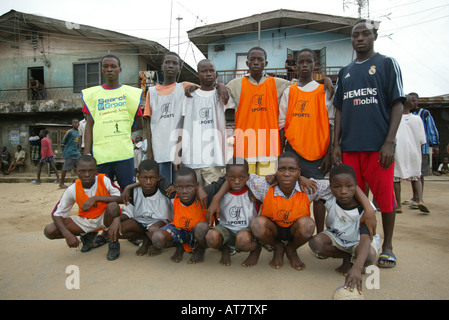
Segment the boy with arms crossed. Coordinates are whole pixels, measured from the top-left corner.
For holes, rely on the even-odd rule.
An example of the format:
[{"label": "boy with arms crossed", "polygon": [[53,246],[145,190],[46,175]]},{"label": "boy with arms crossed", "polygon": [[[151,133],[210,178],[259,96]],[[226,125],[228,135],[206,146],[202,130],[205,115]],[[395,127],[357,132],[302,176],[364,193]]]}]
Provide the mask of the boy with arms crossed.
[{"label": "boy with arms crossed", "polygon": [[[93,242],[98,231],[110,226],[114,218],[120,216],[120,208],[118,204],[122,202],[120,190],[112,184],[109,178],[103,174],[97,174],[97,166],[96,161],[91,155],[83,155],[78,160],[76,165],[78,178],[75,182],[67,188],[52,213],[53,222],[45,227],[44,232],[45,236],[50,239],[60,239],[65,238],[68,246],[71,248],[77,248],[81,243],[76,237],[81,234],[81,242],[84,244],[80,251],[85,252],[89,251],[92,247]],[[107,256],[108,260],[113,260],[117,258],[119,253],[116,249],[116,242],[110,242]],[[69,216],[71,209],[75,203],[79,206],[78,215],[74,216]]]}]

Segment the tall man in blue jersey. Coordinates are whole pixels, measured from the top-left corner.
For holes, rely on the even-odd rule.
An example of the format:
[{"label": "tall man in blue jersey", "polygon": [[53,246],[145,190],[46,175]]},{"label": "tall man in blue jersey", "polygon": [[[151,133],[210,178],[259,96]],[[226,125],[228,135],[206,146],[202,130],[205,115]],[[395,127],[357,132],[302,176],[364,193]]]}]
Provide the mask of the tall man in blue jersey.
[{"label": "tall man in blue jersey", "polygon": [[367,183],[372,192],[382,214],[384,241],[378,263],[378,267],[394,267],[396,263],[396,258],[393,253],[392,241],[395,219],[395,210],[396,204],[393,187],[394,167],[394,148],[397,130],[401,120],[405,96],[402,85],[402,75],[398,64],[394,59],[374,52],[374,42],[377,38],[377,30],[371,21],[362,20],[357,22],[353,28],[351,36],[353,47],[356,53],[356,60],[340,70],[333,104],[336,108],[334,132],[334,142],[332,156],[334,163],[345,163],[352,166],[356,172],[358,186],[364,191]]}]

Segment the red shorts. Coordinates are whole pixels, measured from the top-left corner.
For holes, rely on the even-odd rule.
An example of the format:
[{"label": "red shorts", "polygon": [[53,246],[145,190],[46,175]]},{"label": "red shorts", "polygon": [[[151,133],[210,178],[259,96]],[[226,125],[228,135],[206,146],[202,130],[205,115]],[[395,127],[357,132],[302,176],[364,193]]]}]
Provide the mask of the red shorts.
[{"label": "red shorts", "polygon": [[397,206],[394,194],[394,163],[387,169],[381,168],[381,164],[378,160],[379,152],[343,152],[342,157],[343,163],[350,165],[355,170],[357,179],[357,183],[360,189],[365,193],[366,185],[367,183],[381,212],[386,213],[393,212],[394,208]]}]

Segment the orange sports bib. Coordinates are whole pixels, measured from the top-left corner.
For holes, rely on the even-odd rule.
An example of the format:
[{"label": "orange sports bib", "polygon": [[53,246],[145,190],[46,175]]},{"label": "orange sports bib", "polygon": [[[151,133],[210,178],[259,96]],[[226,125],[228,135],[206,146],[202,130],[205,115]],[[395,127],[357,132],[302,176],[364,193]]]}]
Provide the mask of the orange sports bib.
[{"label": "orange sports bib", "polygon": [[264,199],[260,215],[267,217],[281,227],[290,227],[298,218],[305,216],[310,216],[310,201],[306,193],[302,192],[296,192],[294,196],[288,199],[286,199],[280,196],[274,196],[274,187],[270,187]]},{"label": "orange sports bib", "polygon": [[187,207],[182,204],[179,198],[175,198],[173,205],[174,216],[172,224],[173,224],[178,228],[189,231],[192,230],[197,223],[206,221],[206,216],[207,210],[201,208],[200,203],[195,206],[195,202],[191,205]]},{"label": "orange sports bib", "polygon": [[[75,180],[76,192],[76,202],[79,208],[78,216],[87,218],[94,219],[102,215],[106,208],[108,204],[107,203],[99,202],[88,211],[84,211],[80,208],[84,202],[89,199],[85,192],[80,179]],[[106,175],[102,174],[98,174],[97,188],[95,196],[110,196],[110,195],[104,183],[103,177]]]},{"label": "orange sports bib", "polygon": [[242,80],[241,94],[237,111],[235,114],[235,132],[234,155],[237,157],[249,158],[247,157],[277,157],[280,153],[280,141],[278,121],[279,110],[275,79],[269,76],[262,84],[257,85],[251,84],[245,76]]},{"label": "orange sports bib", "polygon": [[326,155],[330,141],[329,122],[328,114],[325,101],[324,85],[320,84],[317,89],[311,92],[305,92],[300,90],[296,84],[290,86],[286,119],[284,128],[286,140],[301,157],[310,161],[321,159]]}]

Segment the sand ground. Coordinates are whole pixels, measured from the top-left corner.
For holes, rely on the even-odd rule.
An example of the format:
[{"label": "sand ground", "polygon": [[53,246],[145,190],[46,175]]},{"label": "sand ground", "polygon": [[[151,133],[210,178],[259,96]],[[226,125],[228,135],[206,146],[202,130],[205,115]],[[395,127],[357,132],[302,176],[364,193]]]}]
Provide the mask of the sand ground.
[{"label": "sand ground", "polygon": [[[339,259],[318,260],[307,245],[297,251],[306,264],[306,270],[297,271],[290,267],[287,260],[281,270],[274,270],[268,264],[272,254],[263,249],[258,265],[252,268],[244,268],[239,265],[246,259],[247,253],[238,253],[232,257],[232,266],[224,267],[219,265],[220,251],[207,249],[204,264],[188,265],[189,254],[185,254],[184,260],[177,264],[169,260],[175,249],[167,249],[158,257],[141,257],[134,255],[137,247],[125,240],[121,240],[121,256],[115,261],[106,261],[107,245],[84,254],[76,249],[69,249],[64,240],[49,240],[42,235],[45,225],[52,222],[50,214],[63,192],[56,184],[44,183],[39,186],[27,183],[0,183],[0,244],[0,299],[42,300],[95,299],[202,300],[276,300],[331,299],[334,290],[344,283],[344,279],[333,270],[341,264]],[[394,242],[394,251],[398,259],[398,265],[392,269],[380,269],[380,288],[368,290],[364,284],[364,296],[366,300],[418,300],[449,299],[449,196],[449,177],[426,179],[425,200],[431,211],[431,215],[421,215],[418,211],[404,207],[404,214],[397,215]],[[72,272],[65,273],[69,265],[77,265],[80,273],[80,290],[70,290],[66,289],[66,279]],[[403,183],[402,199],[411,198],[410,183]],[[378,231],[382,238],[382,221],[378,215]]]}]

